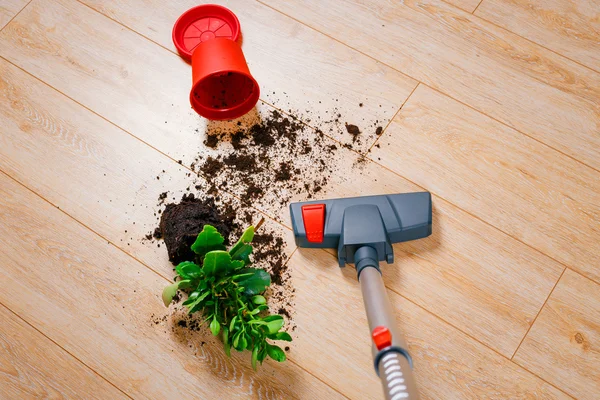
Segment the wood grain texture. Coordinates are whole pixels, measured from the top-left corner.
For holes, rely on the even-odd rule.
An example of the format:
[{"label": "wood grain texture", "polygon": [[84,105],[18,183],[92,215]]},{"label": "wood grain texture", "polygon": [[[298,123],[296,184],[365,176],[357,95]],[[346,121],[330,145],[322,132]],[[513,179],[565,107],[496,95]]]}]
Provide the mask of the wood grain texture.
[{"label": "wood grain texture", "polygon": [[474,14],[509,30],[583,64],[590,68],[600,72],[600,4],[594,0],[484,0]]},{"label": "wood grain texture", "polygon": [[177,313],[156,325],[152,317],[166,315],[160,296],[163,286],[169,282],[147,268],[4,175],[0,173],[0,233],[3,255],[0,261],[0,301],[53,340],[131,396],[137,398],[254,398],[269,399],[292,398],[344,398],[290,361],[282,364],[266,362],[257,374],[251,369],[248,355],[233,354],[231,360],[224,354],[221,343],[208,333],[192,333],[177,328]]},{"label": "wood grain texture", "polygon": [[[0,62],[0,102],[4,102],[0,112],[5,122],[0,149],[0,168],[10,174],[77,219],[166,277],[172,276],[164,247],[138,240],[156,227],[156,199],[159,193],[170,191],[176,199],[189,186],[192,179],[181,166],[66,98],[7,62]],[[389,268],[388,286],[459,327],[507,356],[512,355],[563,269],[557,263],[438,198],[435,198],[434,236],[426,240],[397,246],[395,251],[404,253],[409,257]],[[334,197],[414,191],[420,188],[372,162],[362,162],[356,168],[357,154],[343,148],[336,156],[337,170],[332,175],[322,197]],[[290,225],[286,207],[269,208],[271,214]],[[294,248],[290,231],[280,228],[285,236],[289,253]],[[41,158],[52,168],[36,168]],[[137,154],[134,159],[127,154]],[[306,200],[300,196],[294,200]]]},{"label": "wood grain texture", "polygon": [[[333,256],[323,257],[321,250],[300,249],[292,256],[290,267],[296,281],[305,283],[311,290],[297,291],[296,303],[297,313],[295,319],[298,327],[296,345],[308,350],[302,353],[293,352],[294,357],[311,362],[314,366],[313,370],[321,379],[346,393],[361,394],[360,399],[381,399],[380,384],[373,371],[370,349],[370,339],[355,270],[349,267],[341,269],[337,266],[337,261]],[[389,294],[400,330],[405,334],[410,351],[415,361],[415,373],[421,396],[425,399],[534,399],[569,398],[567,396],[493,351],[477,343],[416,305],[394,293]],[[315,304],[315,298],[319,299],[320,311],[316,313],[309,310],[309,304]],[[388,279],[387,269],[384,269],[384,280]],[[402,262],[405,254],[396,254]],[[338,352],[327,349],[341,348]],[[352,335],[340,334],[352,331]]]},{"label": "wood grain texture", "polygon": [[[191,183],[190,172],[174,160],[190,165],[197,153],[210,154],[203,144],[207,130],[221,127],[195,116],[187,102],[190,68],[175,55],[75,0],[36,0],[0,33],[0,55],[94,111],[90,112],[6,61],[0,61],[0,168],[103,237],[97,236],[10,180],[0,179],[0,245],[8,256],[0,260],[0,300],[59,344],[135,398],[205,397],[310,398],[379,398],[380,388],[371,370],[364,317],[353,271],[328,267],[324,276],[312,272],[336,262],[327,252],[298,252],[291,261],[298,323],[288,364],[266,364],[258,375],[250,371],[247,357],[224,358],[219,343],[202,333],[189,336],[175,328],[178,315],[153,325],[149,316],[165,314],[158,297],[172,271],[163,248],[137,240],[156,226],[156,196],[166,190],[178,198]],[[414,94],[394,126],[403,135],[425,136],[443,128],[452,130],[447,136],[462,134],[458,145],[481,157],[471,159],[505,184],[486,181],[479,170],[472,171],[450,145],[418,143],[439,159],[440,171],[415,157],[414,162],[447,178],[421,178],[413,164],[397,169],[406,159],[390,160],[377,153],[370,156],[412,179],[415,184],[345,148],[339,151],[324,197],[352,196],[429,189],[465,208],[466,212],[434,195],[434,233],[429,239],[395,246],[397,261],[383,270],[417,363],[417,374],[425,398],[564,398],[562,393],[509,361],[562,272],[561,264],[492,227],[488,222],[508,231],[535,223],[520,239],[545,246],[551,255],[570,238],[582,239],[563,256],[583,271],[594,273],[594,244],[591,238],[597,227],[597,186],[583,184],[597,175],[581,165],[508,128],[424,87]],[[598,85],[594,74],[530,44],[441,3],[352,5],[329,22],[335,26],[359,18],[358,45],[369,43],[385,62],[409,67],[436,84],[497,112],[496,118],[535,129],[566,146],[582,146],[582,160],[597,157]],[[416,82],[262,5],[232,0],[227,3],[240,17],[244,34],[244,48],[254,74],[278,94],[287,92],[290,98],[266,98],[280,107],[317,109],[317,116],[334,107],[337,96],[344,116],[389,120]],[[86,0],[87,4],[170,49],[170,31],[174,18],[192,3],[177,4],[102,2]],[[361,30],[376,26],[372,13],[381,13],[394,42],[380,43]],[[261,203],[260,210],[289,225],[286,208]],[[565,223],[581,223],[561,236],[550,215]],[[256,118],[273,109],[263,102],[248,118]],[[476,193],[493,187],[497,205]],[[532,205],[520,196],[523,190],[544,200]],[[373,87],[376,102],[356,107]],[[410,142],[403,145],[407,157],[417,150]],[[279,227],[287,236],[288,254],[293,248],[289,230]],[[154,273],[124,253],[129,253],[160,274]],[[511,156],[502,163],[496,161],[502,151]],[[332,135],[344,141],[344,134],[332,130]],[[527,211],[547,219],[534,221]],[[565,134],[568,125],[579,134]],[[307,127],[302,137],[315,136]]]},{"label": "wood grain texture", "polygon": [[[564,268],[560,264],[525,245],[511,238],[438,197],[433,195],[433,235],[425,239],[394,245],[397,256],[394,265],[384,265],[387,286],[468,333],[492,348],[509,357],[513,354]],[[422,189],[372,162],[365,162],[360,172],[335,174],[322,197],[329,198],[418,191]],[[348,171],[351,166],[341,160],[341,171]]]},{"label": "wood grain texture", "polygon": [[544,379],[562,388],[570,394],[580,399],[596,399],[600,391],[600,318],[599,285],[572,271],[567,269],[514,358],[516,362],[526,367]]},{"label": "wood grain texture", "polygon": [[482,0],[449,0],[447,2],[467,12],[471,13],[475,10],[476,10],[478,6]]},{"label": "wood grain texture", "polygon": [[373,156],[387,167],[539,250],[599,281],[600,249],[596,244],[600,233],[600,173],[573,160],[425,86],[420,86],[412,96],[374,149]]},{"label": "wood grain texture", "polygon": [[[74,0],[53,1],[35,0],[22,16],[3,33],[0,48],[0,54],[122,127],[158,147],[164,142],[172,142],[172,155],[180,153],[189,145],[180,134],[198,128],[204,133],[206,127],[200,117],[190,109],[189,100],[191,69],[178,55],[171,53]],[[239,0],[224,4],[237,10],[243,28],[244,52],[252,72],[260,84],[263,99],[286,111],[291,110],[340,139],[351,142],[353,137],[345,131],[344,122],[354,123],[366,129],[362,149],[366,150],[375,139],[375,128],[379,125],[385,126],[416,85],[415,81],[397,72],[258,3]],[[91,3],[167,47],[172,48],[170,33],[174,22],[182,12],[197,4],[191,0],[184,4],[136,1]],[[114,98],[114,103],[104,101],[104,95]],[[340,122],[327,122],[339,114]],[[40,36],[45,38],[41,44],[36,38]],[[145,113],[147,118],[136,118]],[[102,51],[89,51],[94,48]]]},{"label": "wood grain texture", "polygon": [[76,359],[45,337],[3,306],[0,305],[0,371],[0,398],[9,399],[113,399],[127,399],[128,397]]},{"label": "wood grain texture", "polygon": [[[162,207],[156,202],[160,193],[169,192],[167,203],[180,199],[183,194],[197,191],[193,186],[206,187],[207,183],[179,164],[67,98],[4,60],[0,60],[0,114],[5,122],[0,131],[0,168],[101,235],[165,277],[171,278],[172,270],[164,246],[142,239],[157,227]],[[288,237],[287,255],[293,251],[291,232],[268,218],[265,226]],[[235,202],[232,197],[222,192],[222,199]],[[38,168],[41,160],[52,168]],[[255,222],[262,217],[257,210]]]},{"label": "wood grain texture", "polygon": [[352,0],[342,1],[288,1],[260,0],[335,38],[382,61],[435,88],[595,168],[600,170],[600,74],[590,70],[439,0],[409,0],[401,2]]},{"label": "wood grain texture", "polygon": [[3,0],[0,4],[0,30],[3,29],[6,24],[21,10],[27,5],[29,0]]}]

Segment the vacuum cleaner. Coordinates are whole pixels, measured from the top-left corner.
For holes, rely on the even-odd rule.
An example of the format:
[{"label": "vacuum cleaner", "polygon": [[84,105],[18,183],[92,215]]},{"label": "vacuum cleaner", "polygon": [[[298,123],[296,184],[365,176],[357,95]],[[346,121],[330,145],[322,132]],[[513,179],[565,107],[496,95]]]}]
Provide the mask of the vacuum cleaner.
[{"label": "vacuum cleaner", "polygon": [[375,371],[381,380],[385,396],[387,400],[418,399],[418,393],[412,371],[412,360],[405,341],[397,328],[392,310],[381,275],[379,261],[393,263],[394,259],[392,244],[428,237],[432,232],[432,211],[431,196],[428,192],[368,196],[293,203],[289,206],[296,244],[300,247],[313,248],[337,248],[339,266],[344,267],[346,263],[354,263],[361,289],[370,331]]}]

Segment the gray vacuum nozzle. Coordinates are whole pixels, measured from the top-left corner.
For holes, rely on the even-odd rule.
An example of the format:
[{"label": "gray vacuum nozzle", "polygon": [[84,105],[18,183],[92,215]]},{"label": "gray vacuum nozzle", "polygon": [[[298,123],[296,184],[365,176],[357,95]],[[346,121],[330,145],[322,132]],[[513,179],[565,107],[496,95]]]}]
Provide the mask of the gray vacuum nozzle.
[{"label": "gray vacuum nozzle", "polygon": [[432,209],[431,196],[429,192],[412,193],[370,196],[292,203],[290,209],[296,244],[301,247],[318,248],[337,248],[340,266],[354,262],[354,254],[360,247],[369,246],[376,250],[380,261],[394,262],[392,244],[427,237],[432,233]]}]

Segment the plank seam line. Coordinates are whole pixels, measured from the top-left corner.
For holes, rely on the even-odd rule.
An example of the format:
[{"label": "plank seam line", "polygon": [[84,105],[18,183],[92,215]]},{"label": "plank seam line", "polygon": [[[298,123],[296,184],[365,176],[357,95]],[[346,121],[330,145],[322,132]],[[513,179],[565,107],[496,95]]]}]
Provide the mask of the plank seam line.
[{"label": "plank seam line", "polygon": [[29,0],[29,2],[18,11],[1,29],[0,27],[0,32],[10,24],[23,10],[29,6],[29,4],[34,0]]},{"label": "plank seam line", "polygon": [[[458,327],[447,321],[445,319],[409,298],[398,292],[394,287],[384,286],[389,290],[393,292],[443,322],[449,325],[469,338],[483,346],[535,376],[541,380],[565,394],[572,397],[559,388],[544,379],[523,366],[513,361],[512,358],[509,358]],[[0,169],[0,172],[33,194],[57,209],[81,226],[89,230],[102,239],[105,240],[124,254],[138,262],[168,282],[170,282],[169,278],[164,276],[137,258],[89,227],[72,216],[62,209],[51,202],[16,179]],[[346,398],[349,398],[337,389],[330,385],[296,362],[290,359],[290,361],[309,374]],[[123,391],[117,387],[93,369],[86,364],[82,362],[84,365],[107,381],[121,392]],[[27,324],[31,326],[58,346],[64,350],[64,348],[44,334],[32,325],[24,320]],[[287,265],[299,247],[297,245],[283,265]],[[595,283],[597,282],[566,266],[563,273],[568,269]],[[320,250],[332,257],[336,259],[336,256],[320,248]],[[65,351],[81,362],[79,359],[66,350]],[[129,397],[126,393],[122,392]],[[531,329],[532,323],[529,329]]]},{"label": "plank seam line", "polygon": [[495,352],[507,361],[528,372],[544,382],[570,397],[573,397],[560,388],[529,370],[529,369],[515,362],[511,359],[492,348],[488,346],[474,337],[465,332],[451,324],[444,319],[428,311],[428,310],[394,290],[389,289],[401,297],[432,315],[437,318],[456,329],[460,332],[464,334],[471,339],[483,346]]},{"label": "plank seam line", "polygon": [[[430,193],[438,199],[458,209],[479,221],[516,241],[542,255],[554,261],[564,268],[568,268],[576,272],[575,268],[571,267],[564,262],[559,260],[539,249],[525,242],[519,238],[507,232],[476,215],[469,211],[464,209],[436,193],[430,191]],[[407,181],[423,190],[428,191],[425,187],[405,177],[374,160],[367,155],[365,158],[383,168]],[[593,279],[587,276],[585,277],[593,282],[600,284]],[[578,272],[580,275],[585,276],[582,273]]]},{"label": "plank seam line", "polygon": [[[464,102],[459,100],[448,94],[428,84],[410,76],[402,71],[386,63],[379,60],[374,57],[351,46],[334,37],[327,34],[265,3],[260,0],[254,0],[258,3],[307,27],[312,30],[333,40],[352,50],[381,64],[418,83],[422,84],[479,113],[533,140],[571,159],[600,173],[600,169],[594,167],[536,138],[530,134],[524,132]],[[176,52],[162,45],[130,27],[79,0],[75,1],[114,22],[132,32],[164,49],[180,58]],[[440,0],[466,13],[467,12],[443,0]],[[499,26],[497,27],[517,36],[517,34]],[[494,24],[478,16],[474,16],[495,26]],[[261,99],[263,103],[271,105],[270,103]],[[534,42],[528,41],[541,47],[543,47]],[[569,59],[557,53],[552,52],[562,57]],[[290,115],[286,111],[285,115]],[[306,126],[311,126],[305,123]]]},{"label": "plank seam line", "polygon": [[[140,142],[146,145],[189,171],[195,175],[206,181],[207,180],[204,175],[200,176],[196,171],[185,165],[181,164],[171,156],[123,128],[102,115],[76,100],[23,68],[0,54],[0,58],[32,77],[46,86],[59,93],[66,98],[87,110],[130,136]],[[253,210],[287,229],[291,231],[291,228],[281,222],[275,217],[266,212],[255,207],[251,207]],[[222,192],[240,201],[242,200],[237,196],[221,188]]]},{"label": "plank seam line", "polygon": [[587,276],[580,272],[572,268],[566,267],[573,272],[590,281],[595,284],[600,286],[600,282],[588,276]]},{"label": "plank seam line", "polygon": [[[511,361],[511,359],[497,350],[493,348],[489,345],[483,342],[479,339],[473,336],[469,333],[465,331],[461,328],[448,321],[444,318],[428,309],[424,306],[407,297],[407,296],[401,293],[396,289],[392,287],[386,285],[385,287],[392,292],[403,298],[413,304],[427,313],[433,316],[446,324],[452,327],[472,340],[476,342],[497,354],[508,361]],[[331,256],[337,260],[336,256],[330,253],[325,250],[320,249]]]},{"label": "plank seam line", "polygon": [[127,397],[133,400],[133,397],[131,396],[114,384],[112,382],[92,368],[84,362],[55,341],[51,338],[41,331],[35,326],[15,312],[0,300],[0,305],[5,308],[19,319],[36,331],[74,359],[103,380],[123,394]]},{"label": "plank seam line", "polygon": [[[530,43],[540,47],[548,51],[566,59],[584,68],[596,73],[600,74],[600,70],[597,70],[578,61],[560,53],[546,46],[535,41],[510,30],[506,27],[502,26],[479,15],[474,15],[475,9],[472,14],[477,18],[505,31],[515,35],[521,38]],[[454,7],[458,8],[450,3],[446,0],[439,0]],[[479,3],[482,4],[484,0]]]},{"label": "plank seam line", "polygon": [[169,277],[165,276],[148,265],[133,255],[129,253],[123,248],[119,247],[118,245],[87,225],[77,219],[63,209],[29,187],[12,176],[1,168],[0,167],[0,172],[16,183],[55,208],[78,224],[87,229],[123,253],[137,261],[153,272],[157,275],[165,280],[170,283],[171,281]]},{"label": "plank seam line", "polygon": [[516,361],[515,360],[511,360],[512,364],[513,363],[519,367],[530,373],[534,376],[558,390],[570,398],[574,400],[578,399],[557,386],[547,381],[539,375],[536,373],[530,370],[526,367],[520,364]]},{"label": "plank seam line", "polygon": [[[47,203],[56,208],[62,213],[79,225],[87,229],[103,240],[106,241],[129,257],[133,259],[145,267],[170,283],[172,281],[155,270],[142,261],[118,246],[65,211],[22,183],[5,172],[4,170],[0,169],[0,172],[10,179]],[[65,349],[34,326],[15,313],[0,301],[0,304],[8,309],[14,314],[37,331],[84,365],[103,379],[122,392],[128,397],[133,398],[126,393],[102,375]],[[342,396],[348,398],[347,396],[314,374],[296,361],[291,359],[289,361]],[[284,266],[288,264],[298,248],[297,245],[287,258],[284,264]]]},{"label": "plank seam line", "polygon": [[379,60],[374,57],[351,46],[307,24],[264,3],[259,0],[254,0],[259,3],[281,14],[286,16],[307,27],[363,55],[397,72],[406,77],[421,83],[425,86],[430,88],[471,109],[497,122],[502,125],[514,130],[519,133],[530,138],[559,153],[579,163],[600,173],[600,169],[594,167],[582,161],[577,159],[570,155],[534,137],[530,134],[524,132],[519,129],[488,114],[450,95],[435,87],[415,78],[388,64]]},{"label": "plank seam line", "polygon": [[378,135],[365,154],[367,154],[371,152],[373,148],[377,143],[384,135],[386,131],[388,128],[396,118],[408,101],[413,94],[417,89],[421,83],[417,81],[417,84],[413,89],[408,96],[401,105],[394,115],[390,119],[385,127],[382,131],[380,135]]},{"label": "plank seam line", "polygon": [[[430,315],[455,329],[462,334],[489,350],[495,353],[507,361],[514,364],[518,367],[532,374],[532,375],[563,393],[572,398],[572,396],[565,392],[563,390],[534,373],[527,368],[517,363],[510,358],[471,335],[460,328],[449,322],[440,316],[432,312],[426,308],[392,288],[386,286],[387,289],[401,297]],[[337,260],[337,257],[323,249],[319,249],[324,252]]]},{"label": "plank seam line", "polygon": [[519,344],[510,358],[511,362],[513,360],[516,354],[525,340],[535,323],[537,319],[543,310],[555,289],[558,285],[568,267],[565,267],[558,278],[554,285],[548,294],[545,300],[540,308],[537,313]]},{"label": "plank seam line", "polygon": [[[151,42],[173,54],[180,58],[180,55],[176,52],[164,46],[121,22],[107,15],[100,11],[85,3],[81,0],[75,0],[95,12],[103,16],[119,25],[141,37]],[[314,130],[318,128],[310,124],[294,116],[287,111],[271,103],[268,100],[258,99],[263,103],[270,106],[280,112],[292,118],[306,126]],[[416,82],[417,84],[409,95],[403,102],[400,108],[401,109],[404,104],[420,83],[418,80],[411,78],[399,71],[396,71]],[[324,135],[333,140],[343,145],[342,142],[327,134],[323,132],[323,136]],[[51,85],[46,83],[46,84],[59,92],[64,95],[65,94],[55,88]],[[394,117],[392,117],[386,126],[386,130],[390,123]],[[280,223],[289,229],[291,228],[286,225],[282,223]],[[359,154],[362,155],[359,151],[354,151]],[[224,190],[225,193],[230,194],[230,193]],[[369,149],[365,154],[370,151],[370,147]],[[381,133],[385,132],[385,128]],[[80,105],[82,103],[76,102]],[[374,142],[371,147],[376,143]],[[316,31],[321,34],[323,33]],[[343,45],[347,47],[349,46]],[[374,60],[378,62],[380,61]],[[66,96],[70,98],[72,97]]]},{"label": "plank seam line", "polygon": [[[95,12],[114,22],[128,30],[149,41],[171,53],[176,55],[181,58],[178,53],[167,47],[166,47],[141,33],[131,28],[123,23],[108,15],[102,12],[87,4],[81,0],[74,0],[77,2]],[[188,63],[191,68],[191,63],[185,62]]]},{"label": "plank seam line", "polygon": [[[410,76],[396,68],[335,38],[265,3],[260,0],[254,0],[258,3],[307,27],[312,30],[333,40],[395,71],[406,77],[434,90],[467,107],[527,137],[579,163],[600,173],[600,169],[594,167],[536,138],[530,134],[524,132],[468,104],[463,102],[444,92],[428,84]],[[76,0],[77,2],[114,22],[132,32],[179,57],[177,53],[153,40],[121,22],[82,2],[82,0]],[[520,36],[478,16],[474,16],[510,33],[520,37]],[[439,0],[466,13],[467,12],[443,0]],[[546,48],[525,38],[522,38],[532,43],[541,47]],[[575,62],[560,54],[552,52],[573,62]],[[263,103],[271,105],[270,103],[261,99]],[[588,67],[585,67],[597,73],[600,73]],[[286,111],[285,115],[290,115]],[[306,126],[311,126],[305,123]]]},{"label": "plank seam line", "polygon": [[[1,58],[45,85],[51,88],[70,100],[91,112],[132,137],[163,155],[197,175],[197,173],[187,166],[179,164],[174,158],[129,132],[110,120],[74,99],[57,89],[47,83],[29,72],[0,55]],[[569,267],[566,264],[549,255],[516,237],[508,233],[475,215],[434,192],[431,192],[438,198],[453,206],[505,235],[549,258],[558,263],[564,267]],[[427,189],[408,178],[390,169],[386,166],[374,160],[368,156],[364,156],[365,158],[395,175],[409,182],[423,190]],[[253,207],[252,208],[257,212],[263,215],[286,229],[291,230],[291,228],[278,220],[267,213]],[[224,190],[221,191],[239,200],[238,197]],[[351,151],[362,157],[361,153],[351,148]],[[325,135],[337,143],[342,143],[337,140]],[[201,177],[205,180],[207,178]]]},{"label": "plank seam line", "polygon": [[[19,181],[1,169],[0,172],[41,199],[59,210],[64,214],[74,221],[92,232],[128,256],[132,258],[168,282],[170,282],[169,278],[164,276],[137,258],[106,238],[65,211]],[[505,356],[469,334],[465,332],[461,329],[448,322],[443,318],[401,294],[391,287],[385,286],[390,290],[410,302],[416,305],[423,310],[451,326],[471,339],[485,347],[510,361],[512,361]],[[312,373],[295,362],[294,363],[299,367],[337,392],[339,391],[312,374]],[[297,251],[298,247],[296,247],[286,261],[287,265],[293,254]],[[327,254],[335,258],[335,256],[327,251],[322,250]],[[540,378],[545,382],[553,386],[552,384]],[[522,369],[528,370],[520,365],[519,365]]]},{"label": "plank seam line", "polygon": [[[65,97],[96,115],[132,137],[170,159],[174,162],[197,175],[197,173],[187,166],[179,164],[174,158],[129,132],[110,120],[62,92],[9,60],[0,55],[0,59],[3,59],[45,85],[56,91]],[[505,235],[549,258],[556,262],[564,267],[569,266],[560,261],[527,243],[495,226],[479,217],[432,191],[433,195],[456,208]],[[351,148],[351,151],[362,157],[363,156],[380,167],[401,178],[423,190],[427,189],[408,178],[390,169],[386,166],[374,160],[370,157],[366,156]],[[291,228],[282,222],[259,209],[251,207],[257,212],[263,215],[286,229],[291,230]],[[226,194],[239,200],[238,197],[224,190],[221,190]],[[337,140],[327,135],[326,136],[337,143],[342,143]],[[310,126],[300,120],[304,125]],[[206,180],[203,175],[202,179]]]},{"label": "plank seam line", "polygon": [[[475,8],[470,14],[474,15],[475,12],[478,8],[483,2],[485,0],[480,0],[476,7]],[[452,4],[447,1],[443,0],[441,0],[441,1],[454,7],[458,8],[460,8]],[[468,11],[464,10],[462,10],[466,12]],[[520,35],[515,34],[515,35],[520,36]],[[475,16],[478,17],[479,19],[479,16]]]}]

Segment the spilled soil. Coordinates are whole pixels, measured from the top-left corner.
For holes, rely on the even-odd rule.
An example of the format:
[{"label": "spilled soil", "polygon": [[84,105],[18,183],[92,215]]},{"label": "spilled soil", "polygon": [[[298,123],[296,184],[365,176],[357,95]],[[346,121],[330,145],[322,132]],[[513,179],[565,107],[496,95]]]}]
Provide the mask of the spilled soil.
[{"label": "spilled soil", "polygon": [[211,145],[220,150],[217,154],[199,155],[191,166],[194,170],[209,180],[209,187],[204,189],[209,193],[217,193],[221,190],[225,190],[240,197],[246,206],[264,206],[270,209],[279,209],[286,206],[296,194],[306,199],[315,198],[328,183],[332,173],[339,165],[334,161],[339,147],[320,131],[315,131],[294,118],[273,110],[266,118],[248,126],[235,126],[231,129],[209,132],[204,144]]},{"label": "spilled soil", "polygon": [[[189,167],[196,173],[191,175],[187,193],[179,199],[166,192],[158,195],[156,214],[161,223],[144,239],[155,242],[164,240],[170,261],[175,265],[182,261],[193,260],[195,256],[189,247],[206,224],[214,225],[223,235],[228,243],[233,243],[248,225],[257,223],[261,217],[256,209],[263,209],[275,216],[292,201],[323,197],[334,172],[339,172],[342,146],[344,157],[354,157],[354,165],[360,165],[365,159],[359,154],[345,149],[359,149],[367,132],[371,137],[380,135],[383,130],[376,120],[373,126],[360,128],[355,124],[341,120],[341,114],[335,112],[332,121],[321,121],[320,126],[324,129],[312,129],[292,115],[274,110],[251,121],[223,124],[209,124],[204,143],[205,149],[201,149]],[[288,255],[281,229],[274,229],[272,224],[264,224],[257,230],[253,243],[254,247],[253,260],[255,266],[267,270],[271,275],[272,284],[267,293],[273,311],[285,316],[293,331],[293,299],[295,290],[286,263]],[[202,323],[200,317],[188,316],[175,322],[173,329],[199,330]],[[326,136],[322,130],[343,132],[349,139],[343,145]],[[154,323],[165,323],[164,317],[155,317]],[[183,307],[180,303],[175,305],[176,310]],[[236,197],[224,196],[224,191]]]}]

